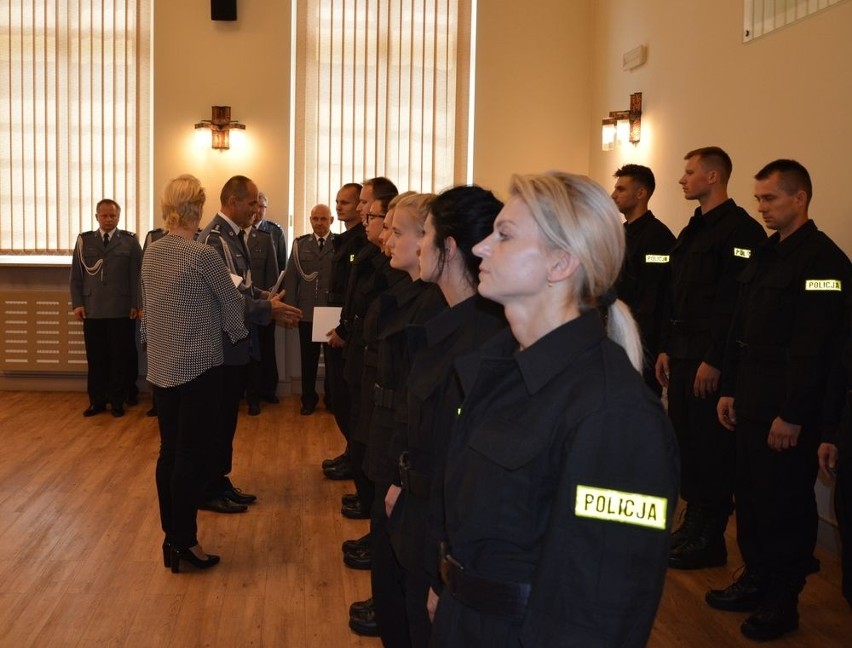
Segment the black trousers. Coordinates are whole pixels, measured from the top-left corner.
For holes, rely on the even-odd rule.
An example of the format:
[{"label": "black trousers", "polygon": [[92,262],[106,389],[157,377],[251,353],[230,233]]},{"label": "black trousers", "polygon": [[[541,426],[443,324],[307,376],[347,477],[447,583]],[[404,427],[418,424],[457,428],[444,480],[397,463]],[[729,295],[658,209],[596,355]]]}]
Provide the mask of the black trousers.
[{"label": "black trousers", "polygon": [[852,461],[848,460],[844,462],[842,456],[838,467],[835,491],[835,511],[841,538],[841,548],[842,594],[852,605]]},{"label": "black trousers", "polygon": [[329,390],[328,359],[328,346],[322,343],[312,341],[312,322],[299,322],[298,328],[300,347],[301,381],[301,403],[303,407],[315,407],[320,399],[316,390],[316,384],[320,354],[323,349],[326,357],[326,373],[324,381],[325,392],[327,395]]},{"label": "black trousers", "polygon": [[129,357],[129,341],[132,337],[134,320],[128,318],[86,318],[83,322],[84,339],[88,366],[87,389],[91,406],[103,406],[109,403],[113,405],[123,405],[126,395]]},{"label": "black trousers", "polygon": [[127,377],[126,396],[129,399],[138,396],[139,392],[137,381],[139,377],[138,358],[138,353],[136,341],[138,325],[138,320],[131,320],[130,333],[127,360],[125,369]]},{"label": "black trousers", "polygon": [[817,536],[818,514],[814,488],[818,467],[816,450],[819,444],[819,433],[803,427],[796,446],[780,452],[772,449],[766,444],[771,422],[751,420],[739,415],[736,427],[736,494],[737,540],[746,565],[762,574],[781,577],[784,581],[801,587],[812,563]]},{"label": "black trousers", "polygon": [[343,349],[326,345],[325,358],[329,389],[330,403],[331,411],[340,430],[347,442],[351,435],[351,425],[350,398],[344,374]]},{"label": "black trousers", "polygon": [[[217,417],[211,430],[215,432],[211,439],[212,456],[211,473],[205,499],[220,497],[223,491],[233,487],[228,477],[232,469],[233,443],[236,432],[239,408],[246,385],[248,365],[223,365],[223,387],[218,408],[210,406],[217,401],[208,401],[208,407],[217,412]],[[160,404],[157,399],[158,412]]]},{"label": "black trousers", "polygon": [[209,404],[221,399],[224,369],[220,366],[210,369],[190,382],[170,388],[153,387],[159,414],[160,450],[156,466],[156,479],[161,525],[167,540],[181,547],[191,547],[197,544],[197,510],[210,470],[211,448],[211,431],[216,429],[218,410]]},{"label": "black trousers", "polygon": [[250,363],[246,389],[246,397],[249,402],[258,402],[262,398],[270,401],[277,392],[279,377],[275,348],[275,333],[276,325],[274,321],[266,325],[257,325],[259,356],[259,360],[252,359]]},{"label": "black trousers", "polygon": [[389,483],[377,483],[373,505],[371,512],[370,535],[372,556],[371,581],[376,621],[384,648],[410,648],[410,637],[407,616],[403,570],[398,561],[392,548],[387,526],[388,520],[385,510],[384,499]]},{"label": "black trousers", "polygon": [[669,416],[675,430],[680,449],[681,461],[681,496],[689,503],[730,512],[733,506],[732,502],[735,468],[735,435],[724,428],[719,424],[716,412],[718,393],[704,399],[694,397],[693,386],[700,360],[683,360],[672,358],[670,362],[670,377],[668,393]]}]

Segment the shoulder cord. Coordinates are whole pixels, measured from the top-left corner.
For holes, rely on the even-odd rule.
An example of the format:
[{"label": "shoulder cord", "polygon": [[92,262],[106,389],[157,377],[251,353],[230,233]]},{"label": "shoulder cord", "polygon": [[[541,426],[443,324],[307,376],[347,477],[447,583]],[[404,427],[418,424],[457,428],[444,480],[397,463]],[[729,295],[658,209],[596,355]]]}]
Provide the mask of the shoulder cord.
[{"label": "shoulder cord", "polygon": [[298,271],[300,275],[305,282],[312,282],[316,280],[319,274],[319,270],[308,274],[305,273],[301,265],[299,257],[299,250],[298,239],[294,243],[294,261],[296,265]]},{"label": "shoulder cord", "polygon": [[103,278],[102,271],[104,259],[102,258],[98,259],[92,266],[88,266],[85,262],[82,252],[83,246],[83,240],[82,235],[78,235],[77,246],[77,250],[79,261],[85,272],[91,276],[101,273],[101,279]]},{"label": "shoulder cord", "polygon": [[247,274],[244,276],[236,272],[236,266],[234,262],[233,257],[228,245],[221,240],[222,236],[217,224],[217,226],[212,229],[205,240],[205,245],[211,234],[215,233],[220,239],[220,245],[223,251],[224,259],[229,271],[233,274],[238,275],[243,277],[242,285],[247,289],[251,288],[250,270],[248,270]]}]

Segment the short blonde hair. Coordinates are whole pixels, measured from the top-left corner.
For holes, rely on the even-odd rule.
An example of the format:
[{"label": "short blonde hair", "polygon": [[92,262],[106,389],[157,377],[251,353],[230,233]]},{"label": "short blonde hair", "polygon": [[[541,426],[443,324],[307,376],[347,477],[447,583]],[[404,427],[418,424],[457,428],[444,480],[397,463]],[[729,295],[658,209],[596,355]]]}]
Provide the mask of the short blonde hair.
[{"label": "short blonde hair", "polygon": [[431,194],[415,193],[411,192],[410,195],[405,195],[399,199],[394,206],[395,212],[395,217],[398,217],[401,211],[405,211],[413,216],[414,221],[418,228],[421,234],[425,233],[425,222],[430,210],[432,201],[436,198],[435,194]]},{"label": "short blonde hair", "polygon": [[183,174],[169,181],[163,191],[161,202],[162,213],[166,229],[171,229],[178,227],[196,226],[202,217],[203,207],[206,200],[206,194],[200,182],[195,176],[188,174]]},{"label": "short blonde hair", "polygon": [[610,195],[599,185],[587,177],[558,171],[552,171],[544,174],[532,175],[513,175],[510,185],[511,195],[521,200],[530,211],[540,230],[546,246],[566,252],[578,261],[579,267],[574,276],[573,296],[582,311],[606,306],[608,335],[624,348],[634,367],[641,371],[643,357],[641,339],[629,309],[623,302],[614,300],[614,285],[621,271],[625,248],[624,230],[618,210]]}]

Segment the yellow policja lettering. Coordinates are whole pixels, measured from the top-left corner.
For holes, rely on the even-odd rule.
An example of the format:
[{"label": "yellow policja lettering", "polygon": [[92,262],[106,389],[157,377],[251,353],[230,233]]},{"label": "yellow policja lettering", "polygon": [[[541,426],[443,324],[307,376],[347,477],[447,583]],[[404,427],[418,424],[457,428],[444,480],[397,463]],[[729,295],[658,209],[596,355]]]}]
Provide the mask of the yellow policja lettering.
[{"label": "yellow policja lettering", "polygon": [[805,283],[805,291],[842,291],[842,283],[840,280],[832,279],[808,279]]},{"label": "yellow policja lettering", "polygon": [[733,252],[734,256],[748,259],[751,255],[751,250],[742,248],[734,247]]},{"label": "yellow policja lettering", "polygon": [[667,517],[667,501],[664,497],[599,488],[578,484],[574,511],[576,516],[665,530]]},{"label": "yellow policja lettering", "polygon": [[645,263],[657,263],[664,264],[669,262],[669,255],[661,255],[649,254],[645,256]]}]

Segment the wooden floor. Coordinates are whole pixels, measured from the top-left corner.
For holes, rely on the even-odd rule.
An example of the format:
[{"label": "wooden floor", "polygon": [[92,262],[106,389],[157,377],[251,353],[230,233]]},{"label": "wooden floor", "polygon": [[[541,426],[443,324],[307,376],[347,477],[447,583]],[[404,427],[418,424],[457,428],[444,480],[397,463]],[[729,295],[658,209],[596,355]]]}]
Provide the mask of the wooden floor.
[{"label": "wooden floor", "polygon": [[[340,498],[352,485],[323,479],[318,462],[340,450],[340,439],[330,415],[321,409],[311,417],[300,417],[296,398],[265,406],[260,417],[240,416],[233,477],[237,485],[258,494],[260,500],[248,513],[230,516],[200,512],[198,533],[206,550],[222,555],[222,564],[207,572],[172,574],[161,565],[161,540],[153,475],[158,443],[156,420],[143,416],[150,403],[145,399],[120,420],[105,414],[86,420],[80,415],[87,404],[84,394],[0,392],[0,645],[4,648],[94,646],[322,647],[379,646],[378,640],[356,637],[346,626],[348,604],[369,596],[369,573],[349,570],[341,563],[340,542],[366,533],[367,521],[347,521],[339,515]],[[713,612],[703,602],[704,589],[726,585],[739,558],[733,554],[727,568],[690,572],[670,572],[650,647],[753,646],[738,633],[744,614]],[[822,553],[823,572],[810,578],[800,606],[801,630],[772,645],[809,647],[852,646],[852,614],[840,595],[837,557]]]}]

